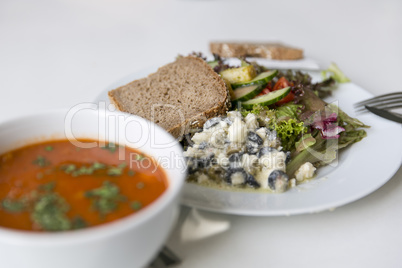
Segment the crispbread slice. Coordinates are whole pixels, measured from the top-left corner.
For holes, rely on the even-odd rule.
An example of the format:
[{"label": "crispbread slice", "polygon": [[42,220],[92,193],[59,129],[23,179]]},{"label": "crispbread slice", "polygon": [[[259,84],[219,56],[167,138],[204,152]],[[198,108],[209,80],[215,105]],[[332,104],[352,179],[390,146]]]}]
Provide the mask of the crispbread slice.
[{"label": "crispbread slice", "polygon": [[191,56],[179,58],[174,62],[159,68],[156,73],[150,74],[148,77],[133,81],[126,85],[113,90],[108,93],[111,101],[118,110],[137,115],[154,122],[172,134],[175,138],[180,138],[192,128],[201,127],[208,118],[226,114],[227,110],[230,105],[230,98],[225,83],[221,78],[204,60]]}]

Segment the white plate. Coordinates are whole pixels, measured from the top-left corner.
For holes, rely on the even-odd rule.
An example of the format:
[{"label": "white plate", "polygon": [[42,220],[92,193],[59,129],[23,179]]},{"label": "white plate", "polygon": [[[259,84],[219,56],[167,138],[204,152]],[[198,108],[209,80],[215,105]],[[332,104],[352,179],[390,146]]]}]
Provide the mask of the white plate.
[{"label": "white plate", "polygon": [[[339,155],[337,163],[319,169],[316,178],[307,183],[299,185],[282,194],[269,194],[257,192],[244,192],[220,190],[193,184],[185,184],[182,204],[190,207],[217,212],[241,215],[268,216],[287,215],[318,212],[333,209],[359,199],[371,193],[379,188],[389,180],[401,166],[402,158],[402,126],[369,113],[357,116],[360,120],[372,127],[367,130],[367,137],[342,151]],[[338,102],[339,107],[351,116],[356,117],[353,108],[353,103],[372,97],[371,93],[352,83],[339,85],[327,102]],[[108,102],[107,92],[130,81],[144,77],[158,68],[153,67],[127,76],[117,81],[103,91],[96,100]],[[312,73],[315,78],[318,74]]]}]

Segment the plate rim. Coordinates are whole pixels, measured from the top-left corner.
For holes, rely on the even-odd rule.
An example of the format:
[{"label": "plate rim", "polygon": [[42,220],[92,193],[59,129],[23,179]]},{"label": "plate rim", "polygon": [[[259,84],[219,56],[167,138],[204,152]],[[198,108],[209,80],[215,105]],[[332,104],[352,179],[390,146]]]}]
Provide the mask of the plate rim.
[{"label": "plate rim", "polygon": [[[192,208],[218,213],[234,215],[253,216],[284,216],[317,213],[324,211],[331,210],[358,200],[374,192],[379,189],[391,179],[401,167],[402,161],[402,149],[397,156],[399,160],[395,162],[392,169],[387,174],[386,178],[383,179],[366,191],[355,194],[342,199],[341,201],[335,201],[331,203],[320,204],[309,208],[297,208],[290,210],[250,210],[238,208],[220,208],[203,205],[196,202],[185,197],[191,188],[200,188],[209,191],[221,193],[222,192],[228,192],[235,195],[239,193],[248,195],[263,194],[259,192],[255,193],[242,191],[236,191],[232,192],[227,190],[221,190],[191,183],[186,183],[183,188],[181,201],[181,205]],[[97,102],[104,101],[108,102],[107,92],[118,87],[126,84],[132,81],[146,76],[151,73],[156,71],[159,67],[155,66],[151,66],[127,75],[113,82],[100,93],[95,100]],[[350,81],[349,85],[363,91],[368,97],[373,96],[373,94]],[[310,74],[318,72],[316,71],[303,71]],[[402,127],[398,130],[402,135]],[[354,146],[346,148],[350,150]],[[275,195],[284,195],[282,194],[272,194]],[[375,117],[372,113],[371,116]]]}]

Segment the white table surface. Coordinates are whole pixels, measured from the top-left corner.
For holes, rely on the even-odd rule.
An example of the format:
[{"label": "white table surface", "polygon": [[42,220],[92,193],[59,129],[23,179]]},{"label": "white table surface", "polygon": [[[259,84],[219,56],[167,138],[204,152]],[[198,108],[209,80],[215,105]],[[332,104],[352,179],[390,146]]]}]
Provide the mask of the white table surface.
[{"label": "white table surface", "polygon": [[[150,1],[106,0],[91,1],[79,0],[51,0],[23,1],[1,0],[0,5],[0,88],[1,92],[0,121],[35,112],[60,107],[70,107],[78,103],[93,101],[103,89],[123,76],[153,65],[160,65],[173,60],[178,53],[186,54],[192,51],[208,51],[208,42],[212,40],[279,40],[304,49],[307,57],[314,59],[324,68],[333,60],[356,83],[374,94],[379,94],[401,90],[402,56],[402,1],[274,1],[174,1],[170,0]],[[395,176],[379,190],[362,199],[334,210],[315,214],[284,217],[248,217],[199,212],[199,216],[228,225],[227,230],[206,238],[189,241],[181,241],[181,228],[176,227],[168,243],[183,259],[182,267],[402,267],[402,168]],[[401,150],[402,148],[385,148],[385,150]]]}]

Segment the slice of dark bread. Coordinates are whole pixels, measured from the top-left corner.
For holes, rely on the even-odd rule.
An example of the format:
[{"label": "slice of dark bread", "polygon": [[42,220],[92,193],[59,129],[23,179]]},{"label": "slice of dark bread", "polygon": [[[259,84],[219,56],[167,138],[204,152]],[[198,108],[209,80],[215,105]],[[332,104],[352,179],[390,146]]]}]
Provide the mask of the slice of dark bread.
[{"label": "slice of dark bread", "polygon": [[110,99],[117,109],[121,111],[137,115],[154,122],[169,132],[176,138],[180,138],[187,133],[193,128],[201,127],[208,118],[226,114],[230,104],[230,99],[228,91],[224,82],[218,74],[203,60],[196,57],[189,56],[179,58],[174,62],[159,68],[156,73],[150,74],[148,77],[133,81],[128,84],[113,90],[108,93]]},{"label": "slice of dark bread", "polygon": [[303,50],[296,48],[289,47],[282,44],[274,43],[262,43],[238,42],[240,43],[232,42],[210,42],[210,49],[211,53],[216,54],[222,57],[258,57],[270,59],[283,60],[295,60],[303,58]]}]

